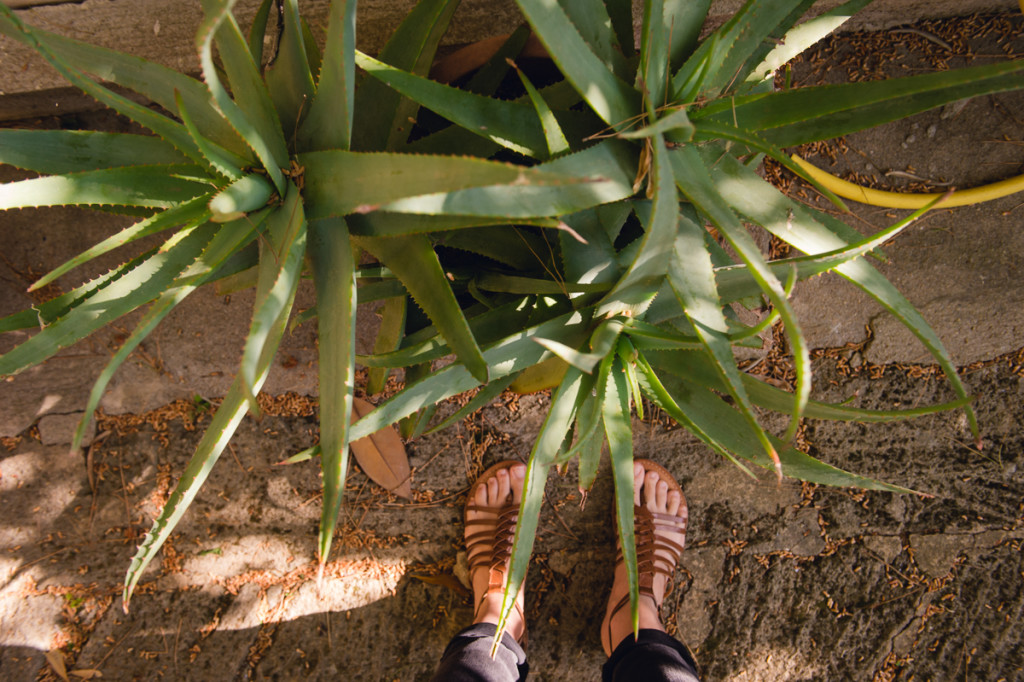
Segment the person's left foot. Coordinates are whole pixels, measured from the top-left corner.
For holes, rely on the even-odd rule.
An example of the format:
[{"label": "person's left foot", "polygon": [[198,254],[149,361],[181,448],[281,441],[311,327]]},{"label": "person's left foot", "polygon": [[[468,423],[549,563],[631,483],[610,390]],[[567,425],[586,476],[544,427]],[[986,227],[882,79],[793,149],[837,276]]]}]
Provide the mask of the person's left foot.
[{"label": "person's left foot", "polygon": [[[653,571],[651,595],[641,593],[638,605],[640,629],[665,630],[660,618],[660,608],[667,587],[669,568],[674,569],[685,542],[685,529],[687,510],[685,499],[676,481],[662,468],[647,460],[639,460],[634,463],[634,504],[654,514],[664,515],[654,525],[655,564],[661,566],[664,571]],[[628,600],[629,586],[625,565],[621,560],[616,563],[612,588],[601,627],[602,646],[609,657],[621,641],[634,632]],[[638,539],[638,553],[642,550]]]},{"label": "person's left foot", "polygon": [[[498,623],[507,578],[511,547],[511,539],[522,496],[526,467],[519,462],[507,461],[493,466],[478,479],[471,489],[465,512],[466,527],[465,534],[475,608],[474,623]],[[524,591],[520,590],[516,597],[516,604],[508,617],[507,630],[517,641],[521,641],[526,628],[523,616]]]}]

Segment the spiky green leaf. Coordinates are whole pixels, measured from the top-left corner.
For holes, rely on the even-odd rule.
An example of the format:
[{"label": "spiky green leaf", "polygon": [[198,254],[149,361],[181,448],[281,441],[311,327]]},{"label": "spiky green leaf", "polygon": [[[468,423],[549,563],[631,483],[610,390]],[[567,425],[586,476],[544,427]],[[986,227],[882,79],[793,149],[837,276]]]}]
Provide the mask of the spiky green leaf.
[{"label": "spiky green leaf", "polygon": [[406,237],[388,238],[356,238],[356,243],[372,253],[396,274],[417,303],[427,314],[460,360],[477,380],[486,384],[488,380],[488,366],[452,291],[444,271],[428,239],[420,234]]},{"label": "spiky green leaf", "polygon": [[327,561],[340,507],[348,460],[348,434],[351,421],[355,375],[356,284],[354,274],[355,262],[347,228],[343,219],[326,219],[310,224],[309,251],[320,314],[318,318],[319,350],[321,470],[323,474],[323,500],[318,547],[321,566]]},{"label": "spiky green leaf", "polygon": [[298,140],[300,148],[309,151],[350,148],[354,113],[355,89],[355,64],[354,60],[356,25],[356,0],[336,0],[331,3],[325,48],[325,59],[318,77],[316,93],[309,107],[309,112],[300,129]]},{"label": "spiky green leaf", "polygon": [[617,76],[591,49],[562,7],[556,3],[543,0],[518,0],[518,5],[560,70],[598,115],[609,125],[614,127],[626,122],[639,111],[640,95]]}]

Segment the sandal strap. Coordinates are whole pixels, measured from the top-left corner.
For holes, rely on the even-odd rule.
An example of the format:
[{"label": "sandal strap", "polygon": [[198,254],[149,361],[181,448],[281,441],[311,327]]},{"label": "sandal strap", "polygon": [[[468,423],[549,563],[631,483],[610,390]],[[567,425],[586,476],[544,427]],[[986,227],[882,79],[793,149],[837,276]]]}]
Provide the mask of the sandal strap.
[{"label": "sandal strap", "polygon": [[466,522],[467,528],[480,528],[466,536],[467,557],[471,574],[478,568],[488,568],[488,587],[487,594],[503,590],[506,566],[512,550],[515,528],[518,518],[519,509],[518,505],[509,504],[499,508],[490,508],[473,505],[469,506],[469,511],[486,511],[497,515],[497,518],[477,519]]},{"label": "sandal strap", "polygon": [[[684,549],[683,545],[671,539],[659,536],[658,531],[665,532],[685,533],[689,515],[675,515],[652,512],[645,507],[634,505],[634,527],[637,556],[638,586],[640,594],[654,598],[653,585],[655,577],[660,575],[670,579],[674,573],[678,560]],[[623,562],[622,549],[618,548],[616,563]],[[628,599],[628,594],[613,611],[613,615]],[[656,606],[662,606],[656,602]]]}]

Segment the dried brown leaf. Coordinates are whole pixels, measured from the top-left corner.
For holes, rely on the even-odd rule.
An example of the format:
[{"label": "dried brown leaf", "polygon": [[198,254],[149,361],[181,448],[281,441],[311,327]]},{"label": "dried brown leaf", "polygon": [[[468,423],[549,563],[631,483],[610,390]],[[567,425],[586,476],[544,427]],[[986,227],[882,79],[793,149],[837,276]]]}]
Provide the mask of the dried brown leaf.
[{"label": "dried brown leaf", "polygon": [[[399,496],[408,499],[412,498],[410,478],[410,468],[406,451],[398,432],[392,427],[388,426],[368,436],[351,443],[350,448],[359,466],[370,479]],[[374,409],[373,405],[362,399],[354,398],[353,422],[366,415]]]},{"label": "dried brown leaf", "polygon": [[415,572],[408,575],[413,578],[422,582],[441,586],[449,589],[462,596],[470,596],[471,592],[451,573],[444,573],[435,575]]},{"label": "dried brown leaf", "polygon": [[57,675],[65,682],[70,682],[67,672],[64,655],[60,650],[52,650],[45,653],[45,658]]}]

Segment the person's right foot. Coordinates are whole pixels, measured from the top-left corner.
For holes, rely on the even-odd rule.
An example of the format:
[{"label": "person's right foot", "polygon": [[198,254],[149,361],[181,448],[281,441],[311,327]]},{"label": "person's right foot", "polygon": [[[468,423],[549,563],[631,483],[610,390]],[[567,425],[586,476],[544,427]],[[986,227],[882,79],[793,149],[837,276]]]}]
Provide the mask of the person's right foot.
[{"label": "person's right foot", "polygon": [[[666,480],[655,464],[639,459],[634,465],[634,504],[653,513],[670,515],[682,519],[682,527],[668,523],[658,522],[655,526],[655,539],[660,544],[669,543],[678,547],[680,553],[685,542],[685,521],[688,515],[685,500],[675,480]],[[628,597],[628,582],[624,562],[618,561],[615,568],[613,584],[601,630],[602,644],[606,653],[609,657],[620,642],[633,632]],[[639,629],[653,629],[665,631],[660,619],[659,609],[665,594],[668,577],[660,572],[655,572],[652,586],[653,596],[644,594],[639,595]],[[656,553],[657,563],[670,571],[675,567],[679,554],[671,547],[662,547]]]}]

